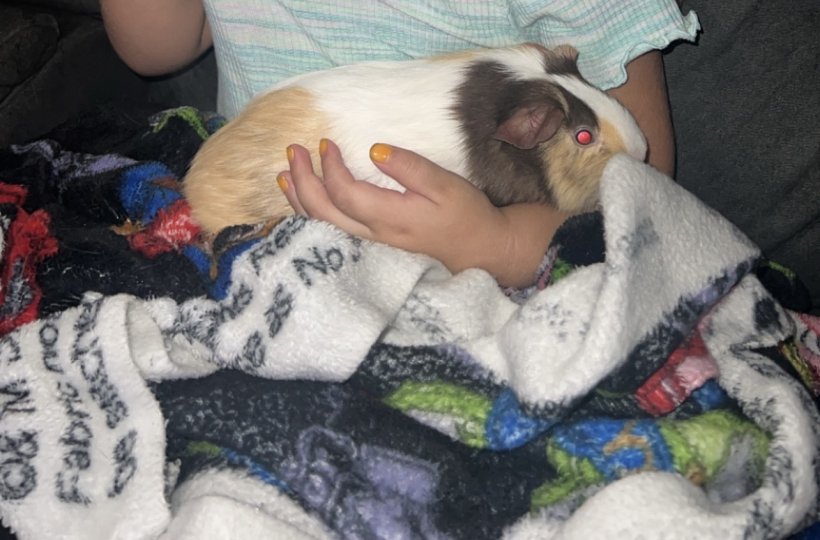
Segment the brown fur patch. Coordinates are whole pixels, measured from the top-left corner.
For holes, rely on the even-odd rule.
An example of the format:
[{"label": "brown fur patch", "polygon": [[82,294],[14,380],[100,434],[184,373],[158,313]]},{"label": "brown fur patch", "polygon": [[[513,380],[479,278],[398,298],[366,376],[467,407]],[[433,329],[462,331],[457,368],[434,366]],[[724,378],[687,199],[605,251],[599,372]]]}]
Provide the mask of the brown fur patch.
[{"label": "brown fur patch", "polygon": [[[500,62],[475,62],[467,72],[464,83],[457,88],[457,101],[453,110],[462,126],[471,182],[484,191],[493,203],[499,206],[520,202],[550,202],[564,209],[561,202],[572,202],[572,197],[557,200],[552,187],[561,183],[551,181],[552,169],[548,166],[554,152],[565,164],[553,168],[564,177],[586,175],[586,170],[580,174],[572,167],[574,156],[581,157],[586,152],[595,152],[595,148],[581,148],[570,138],[575,129],[582,126],[597,132],[599,128],[596,116],[588,105],[555,83],[543,80],[520,80],[513,78]],[[549,140],[530,150],[502,142],[498,136],[499,126],[513,117],[520,108],[528,109],[546,101],[560,104],[566,116],[564,126]]]},{"label": "brown fur patch", "polygon": [[612,156],[625,151],[626,147],[617,130],[613,125],[600,119],[597,142],[591,147],[581,147],[573,140],[574,134],[566,131],[545,146],[543,160],[556,206],[566,211],[576,213],[594,210],[599,203],[599,187],[604,168]]},{"label": "brown fur patch", "polygon": [[219,130],[204,143],[192,162],[183,184],[184,193],[191,207],[194,219],[208,232],[216,232],[229,225],[258,223],[291,215],[293,211],[276,182],[278,173],[289,168],[286,153],[287,146],[296,143],[310,149],[315,169],[321,175],[315,149],[328,124],[317,109],[310,91],[294,86],[262,95],[253,100],[237,117]]}]

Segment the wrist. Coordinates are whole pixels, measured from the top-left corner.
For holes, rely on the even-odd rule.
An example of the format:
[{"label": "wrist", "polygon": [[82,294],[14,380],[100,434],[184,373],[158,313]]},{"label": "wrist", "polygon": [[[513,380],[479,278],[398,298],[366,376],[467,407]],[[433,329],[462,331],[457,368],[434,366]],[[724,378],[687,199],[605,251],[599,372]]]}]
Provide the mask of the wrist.
[{"label": "wrist", "polygon": [[536,281],[539,267],[549,246],[554,234],[569,215],[544,204],[514,204],[500,209],[504,219],[504,225],[499,233],[500,237],[496,242],[500,250],[488,254],[492,260],[484,268],[490,272],[502,287],[523,288],[531,285]]}]

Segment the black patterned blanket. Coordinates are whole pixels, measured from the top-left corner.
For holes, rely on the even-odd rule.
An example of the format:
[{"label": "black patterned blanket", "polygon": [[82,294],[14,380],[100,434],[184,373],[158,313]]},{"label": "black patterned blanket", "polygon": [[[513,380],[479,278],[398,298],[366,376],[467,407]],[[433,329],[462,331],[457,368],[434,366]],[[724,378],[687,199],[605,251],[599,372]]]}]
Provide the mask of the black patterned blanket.
[{"label": "black patterned blanket", "polygon": [[799,282],[785,269],[761,259],[758,250],[730,224],[655,170],[624,157],[612,160],[602,180],[602,212],[574,217],[555,235],[537,285],[525,291],[502,291],[486,273],[473,269],[454,276],[433,260],[348,236],[328,225],[295,217],[273,227],[234,227],[205,242],[191,218],[177,185],[200,142],[223,123],[216,116],[185,108],[161,112],[145,122],[106,114],[85,117],[41,140],[0,151],[0,517],[21,538],[595,538],[623,537],[776,538],[807,529],[817,520],[820,442],[816,397],[820,389],[820,322],[806,315]]}]

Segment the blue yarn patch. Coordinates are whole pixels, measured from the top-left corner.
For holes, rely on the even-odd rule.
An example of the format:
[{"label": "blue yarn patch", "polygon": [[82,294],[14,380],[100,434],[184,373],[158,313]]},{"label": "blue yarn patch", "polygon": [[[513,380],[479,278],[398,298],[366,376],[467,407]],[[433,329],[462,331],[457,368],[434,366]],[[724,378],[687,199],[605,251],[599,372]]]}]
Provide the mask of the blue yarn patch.
[{"label": "blue yarn patch", "polygon": [[154,181],[163,178],[176,178],[174,174],[163,164],[155,162],[148,162],[126,169],[122,174],[122,180],[120,190],[120,199],[129,217],[133,220],[145,224],[152,222],[158,211],[169,206],[174,202],[182,198],[182,194],[176,190],[157,185]]},{"label": "blue yarn patch", "polygon": [[554,422],[549,420],[534,418],[525,414],[521,409],[518,399],[511,390],[505,389],[499,395],[494,402],[485,424],[485,436],[488,448],[495,450],[505,450],[515,448],[523,445],[545,432]]},{"label": "blue yarn patch", "polygon": [[225,298],[232,281],[232,266],[235,259],[258,242],[261,239],[253,239],[236,245],[225,251],[219,259],[217,266],[217,275],[211,287],[211,297],[217,300],[221,300]]},{"label": "blue yarn patch", "polygon": [[571,425],[558,427],[551,436],[552,442],[572,456],[579,458],[587,458],[604,477],[610,481],[623,477],[627,472],[645,469],[670,471],[674,468],[672,454],[655,420],[649,420],[591,419]]},{"label": "blue yarn patch", "polygon": [[730,401],[729,397],[725,390],[721,387],[716,380],[710,379],[700,387],[694,390],[690,396],[701,408],[704,411],[709,411],[727,406]]}]

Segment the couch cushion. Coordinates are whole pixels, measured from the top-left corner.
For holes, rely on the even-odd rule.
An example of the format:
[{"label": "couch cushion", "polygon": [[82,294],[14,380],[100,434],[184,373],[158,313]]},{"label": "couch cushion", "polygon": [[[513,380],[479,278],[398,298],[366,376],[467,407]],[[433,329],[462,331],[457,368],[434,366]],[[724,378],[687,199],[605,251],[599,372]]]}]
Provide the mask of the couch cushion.
[{"label": "couch cushion", "polygon": [[815,310],[820,309],[820,137],[820,70],[820,50],[817,46],[820,11],[815,0],[796,0],[792,2],[771,2],[764,0],[738,0],[731,2],[715,2],[708,0],[685,0],[682,9],[695,9],[704,28],[697,45],[679,44],[665,58],[671,104],[678,146],[678,181],[739,226],[771,258],[795,270],[812,293]]},{"label": "couch cushion", "polygon": [[18,3],[45,8],[80,13],[86,13],[88,14],[100,12],[100,4],[99,0],[18,0]]}]

